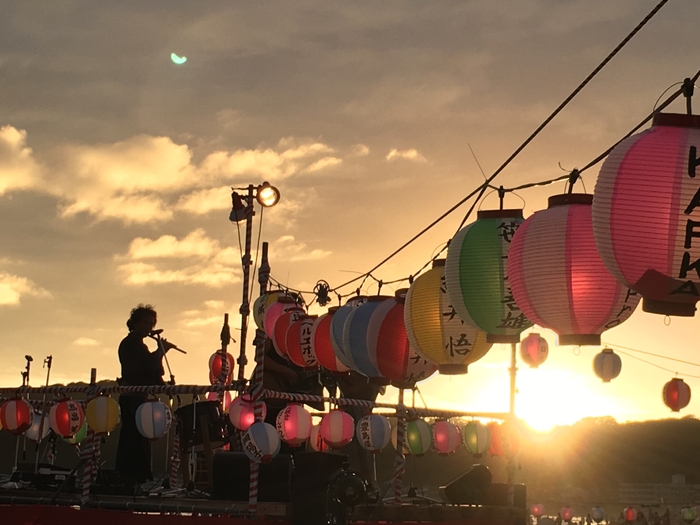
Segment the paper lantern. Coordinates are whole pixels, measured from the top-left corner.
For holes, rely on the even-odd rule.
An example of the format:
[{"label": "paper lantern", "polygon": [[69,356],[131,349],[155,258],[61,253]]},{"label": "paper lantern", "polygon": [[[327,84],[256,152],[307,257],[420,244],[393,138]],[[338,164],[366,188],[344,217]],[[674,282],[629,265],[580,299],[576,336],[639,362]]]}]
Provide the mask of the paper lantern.
[{"label": "paper lantern", "polygon": [[356,436],[361,446],[366,449],[375,454],[388,445],[391,438],[391,426],[388,419],[383,416],[375,414],[371,414],[361,418],[357,423],[356,428]]},{"label": "paper lantern", "polygon": [[354,309],[367,302],[367,297],[363,296],[356,296],[348,300],[345,305],[341,306],[332,317],[330,332],[331,343],[333,347],[336,356],[349,370],[357,370],[349,350],[344,347],[343,341],[345,322]]},{"label": "paper lantern", "polygon": [[656,114],[650,129],[621,141],[608,156],[600,170],[595,188],[593,208],[593,228],[598,251],[609,270],[622,283],[641,294],[644,311],[665,315],[694,316],[696,302],[700,297],[700,273],[696,267],[700,256],[700,242],[696,240],[700,214],[700,177],[696,177],[700,139],[700,117],[694,115]]},{"label": "paper lantern", "polygon": [[355,427],[353,418],[345,412],[333,409],[328,412],[322,419],[320,426],[320,433],[323,440],[330,448],[335,449],[341,448],[350,442],[353,438]]},{"label": "paper lantern", "polygon": [[78,402],[71,400],[63,400],[53,404],[49,412],[50,424],[52,430],[58,435],[62,437],[67,438],[72,436],[79,431],[83,423],[84,416],[83,411]]},{"label": "paper lantern", "polygon": [[242,447],[247,456],[253,461],[259,463],[269,463],[279,452],[281,444],[279,435],[274,427],[267,423],[259,421],[252,424],[244,433],[241,439]]},{"label": "paper lantern", "polygon": [[219,383],[225,383],[229,385],[234,368],[235,361],[233,356],[229,352],[223,354],[220,350],[211,355],[209,360],[210,380],[213,379],[212,384]]},{"label": "paper lantern", "polygon": [[531,506],[531,514],[536,518],[538,518],[544,515],[545,509],[544,505],[540,503],[541,504],[535,504]]},{"label": "paper lantern", "polygon": [[604,509],[598,506],[591,508],[590,515],[591,518],[595,523],[599,523],[605,519],[605,516]]},{"label": "paper lantern", "polygon": [[309,443],[312,449],[317,452],[325,452],[329,450],[328,446],[321,437],[320,432],[320,424],[318,425],[313,425],[312,429],[310,434]]},{"label": "paper lantern", "polygon": [[77,432],[72,436],[63,438],[68,444],[75,445],[80,444],[87,436],[88,428],[87,421],[84,419],[81,426]]},{"label": "paper lantern", "polygon": [[531,333],[520,342],[520,353],[522,360],[532,368],[536,368],[545,361],[548,355],[548,344],[546,340],[537,333]]},{"label": "paper lantern", "polygon": [[688,524],[690,524],[694,522],[697,516],[696,510],[692,507],[686,507],[681,510],[681,519]]},{"label": "paper lantern", "polygon": [[287,308],[277,319],[274,326],[272,340],[274,348],[279,356],[287,358],[288,356],[287,346],[286,342],[287,332],[292,323],[302,318],[306,314],[303,308],[295,306]]},{"label": "paper lantern", "polygon": [[485,333],[464,322],[457,314],[450,301],[445,282],[444,272],[445,259],[434,260],[432,269],[417,277],[412,284],[406,296],[404,312],[404,319],[406,331],[411,347],[425,359],[438,365],[438,371],[442,374],[465,374],[469,365],[484,356],[490,349],[492,344],[487,342]]},{"label": "paper lantern", "polygon": [[563,521],[570,522],[573,516],[573,511],[571,507],[565,506],[561,508],[559,513]]},{"label": "paper lantern", "polygon": [[680,378],[674,378],[663,386],[663,398],[664,402],[672,411],[677,412],[688,405],[691,395],[690,387]]},{"label": "paper lantern", "polygon": [[155,440],[161,437],[167,433],[172,423],[172,413],[169,407],[160,401],[146,401],[137,408],[136,415],[136,425],[140,434],[151,440]]},{"label": "paper lantern", "polygon": [[[27,438],[33,441],[40,441],[48,436],[50,429],[50,422],[48,414],[44,414],[43,419],[41,413],[33,413],[31,425],[27,429],[24,434]],[[40,428],[41,430],[41,438],[40,435]],[[42,418],[43,420],[43,426],[42,423]]]},{"label": "paper lantern", "polygon": [[300,404],[295,403],[287,405],[283,410],[278,413],[276,420],[276,429],[279,434],[281,439],[293,447],[297,447],[309,439],[311,432],[312,425],[311,414]]},{"label": "paper lantern", "polygon": [[459,231],[450,242],[445,269],[447,291],[457,315],[467,323],[485,332],[490,343],[517,343],[521,332],[532,325],[515,301],[509,284],[506,270],[511,240],[523,220],[522,210],[492,210],[478,212],[478,217],[475,222]]},{"label": "paper lantern", "polygon": [[594,196],[585,194],[566,194],[549,197],[549,209],[537,212],[522,223],[513,237],[508,256],[508,277],[515,301],[529,320],[558,334],[558,345],[599,345],[601,332],[625,322],[636,308],[641,296],[616,280],[606,267],[597,251],[592,228],[591,206]]},{"label": "paper lantern", "polygon": [[[370,321],[373,314],[382,304],[389,300],[390,296],[372,296],[367,298],[367,301],[353,309],[348,315],[344,325],[342,344],[344,354],[350,356],[350,368],[368,377],[377,378],[382,377],[377,368],[376,362],[376,335],[368,333]],[[370,355],[371,350],[368,342],[368,338],[373,338],[375,343],[372,348],[375,355]]]},{"label": "paper lantern", "polygon": [[255,324],[260,329],[264,329],[264,318],[267,307],[271,304],[277,301],[278,297],[283,296],[291,298],[290,295],[281,290],[272,290],[261,295],[253,302],[252,313]]},{"label": "paper lantern", "polygon": [[318,361],[311,342],[313,326],[318,316],[314,315],[303,315],[291,323],[286,334],[286,347],[289,359],[295,364],[305,369],[310,369],[318,367]]},{"label": "paper lantern", "polygon": [[89,401],[86,406],[85,413],[85,418],[89,427],[98,435],[104,435],[110,433],[120,421],[120,408],[118,402],[111,397],[101,395]]},{"label": "paper lantern", "polygon": [[499,425],[493,422],[488,424],[491,437],[491,443],[488,451],[495,456],[512,457],[518,453],[520,445],[520,436],[518,431],[512,424],[505,422]]},{"label": "paper lantern", "polygon": [[327,314],[322,315],[315,320],[313,325],[311,338],[312,342],[312,351],[316,357],[320,366],[333,372],[346,372],[350,369],[339,360],[334,351],[331,339],[331,325],[333,316],[340,307],[330,307]]},{"label": "paper lantern", "polygon": [[14,434],[19,435],[26,431],[31,424],[34,411],[31,405],[24,399],[17,398],[6,401],[0,408],[0,423],[4,429]]},{"label": "paper lantern", "polygon": [[636,521],[637,517],[637,512],[635,508],[631,507],[626,507],[623,511],[623,516],[626,522],[632,522]]},{"label": "paper lantern", "polygon": [[458,426],[446,420],[438,420],[432,425],[433,443],[433,448],[441,455],[449,455],[456,451],[462,441],[461,432]]},{"label": "paper lantern", "polygon": [[208,401],[219,401],[221,405],[222,412],[228,414],[232,400],[232,397],[230,391],[224,391],[222,392],[208,392],[206,397]]},{"label": "paper lantern", "polygon": [[[255,405],[248,394],[243,394],[234,398],[229,407],[229,418],[234,427],[244,431],[248,429],[255,421],[254,407]],[[262,419],[265,419],[267,412],[265,401],[259,401],[262,405]]]},{"label": "paper lantern", "polygon": [[600,353],[595,356],[593,363],[593,369],[595,374],[603,380],[603,382],[609,382],[620,374],[622,365],[620,357],[610,348],[604,348]]},{"label": "paper lantern", "polygon": [[290,296],[284,295],[278,295],[273,302],[266,306],[265,311],[263,324],[265,332],[270,339],[273,339],[274,333],[274,328],[277,320],[285,311],[291,308],[296,308],[297,306],[295,302]]},{"label": "paper lantern", "polygon": [[465,425],[462,431],[463,440],[466,448],[476,458],[481,457],[485,452],[489,450],[491,442],[491,435],[489,427],[477,421],[471,421]]},{"label": "paper lantern", "polygon": [[[404,454],[411,454],[417,456],[422,456],[429,450],[432,445],[433,440],[431,427],[428,423],[421,419],[406,421],[406,430],[404,448]],[[396,450],[398,443],[398,426],[392,427],[392,444]]]}]

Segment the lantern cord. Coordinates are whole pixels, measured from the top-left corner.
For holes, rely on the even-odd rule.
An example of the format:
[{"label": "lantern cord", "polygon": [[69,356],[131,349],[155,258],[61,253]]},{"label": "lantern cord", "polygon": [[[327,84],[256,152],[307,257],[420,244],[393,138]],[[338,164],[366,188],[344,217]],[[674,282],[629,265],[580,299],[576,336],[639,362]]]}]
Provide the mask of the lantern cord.
[{"label": "lantern cord", "polygon": [[682,360],[663,355],[656,354],[636,349],[609,343],[603,343],[604,346],[614,347],[651,356],[665,359],[676,362],[693,366],[700,367],[700,364]]},{"label": "lantern cord", "polygon": [[644,363],[655,367],[667,372],[675,374],[676,376],[680,375],[683,377],[700,379],[700,376],[688,374],[681,374],[678,372],[661,366],[628,353],[623,351],[618,351],[620,354],[625,355],[634,359],[636,359]]}]

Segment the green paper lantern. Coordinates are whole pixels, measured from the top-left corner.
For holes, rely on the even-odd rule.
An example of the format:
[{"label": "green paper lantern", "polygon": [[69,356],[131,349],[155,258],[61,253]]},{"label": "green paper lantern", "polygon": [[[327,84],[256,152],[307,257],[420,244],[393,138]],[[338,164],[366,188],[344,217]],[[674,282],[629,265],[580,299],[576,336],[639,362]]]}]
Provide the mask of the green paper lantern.
[{"label": "green paper lantern", "polygon": [[87,419],[84,419],[82,425],[78,431],[72,436],[68,438],[62,438],[68,443],[74,445],[81,443],[85,438],[87,434],[88,427],[87,426]]},{"label": "green paper lantern", "polygon": [[[433,439],[432,429],[428,423],[421,419],[411,420],[406,422],[406,427],[405,440],[403,450],[404,455],[411,454],[417,456],[423,455],[431,448]],[[392,429],[391,441],[396,450],[398,441],[398,427],[394,426]]]}]

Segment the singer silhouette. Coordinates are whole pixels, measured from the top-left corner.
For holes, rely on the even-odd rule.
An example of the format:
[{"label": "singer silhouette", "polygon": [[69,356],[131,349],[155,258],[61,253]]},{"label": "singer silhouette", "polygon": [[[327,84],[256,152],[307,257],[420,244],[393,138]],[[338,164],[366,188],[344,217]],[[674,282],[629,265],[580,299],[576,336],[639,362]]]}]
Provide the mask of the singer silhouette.
[{"label": "singer silhouette", "polygon": [[[165,384],[162,377],[164,373],[162,361],[164,353],[174,346],[163,339],[162,347],[151,353],[143,340],[152,333],[157,321],[157,313],[151,305],[140,304],[132,310],[130,317],[126,323],[130,333],[120,342],[118,353],[123,375],[117,380],[121,386],[145,386]],[[150,441],[138,432],[135,419],[137,408],[146,401],[146,394],[122,394],[119,398],[122,426],[120,432],[116,460],[116,467],[127,487],[131,488],[153,478],[151,467],[151,448]]]}]

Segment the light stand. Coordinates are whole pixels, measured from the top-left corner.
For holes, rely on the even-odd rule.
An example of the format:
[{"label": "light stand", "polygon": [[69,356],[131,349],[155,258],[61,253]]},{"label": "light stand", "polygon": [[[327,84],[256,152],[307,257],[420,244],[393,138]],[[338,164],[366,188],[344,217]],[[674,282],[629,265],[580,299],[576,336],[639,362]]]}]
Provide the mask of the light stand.
[{"label": "light stand", "polygon": [[[36,444],[35,453],[36,456],[35,461],[35,474],[39,473],[38,472],[38,467],[40,455],[40,444],[43,436],[44,420],[46,412],[46,394],[44,394],[42,400],[42,406],[38,437]],[[47,367],[46,385],[48,388],[49,384],[49,380],[52,362],[52,356],[50,355],[45,358],[43,362],[43,367]]]}]

